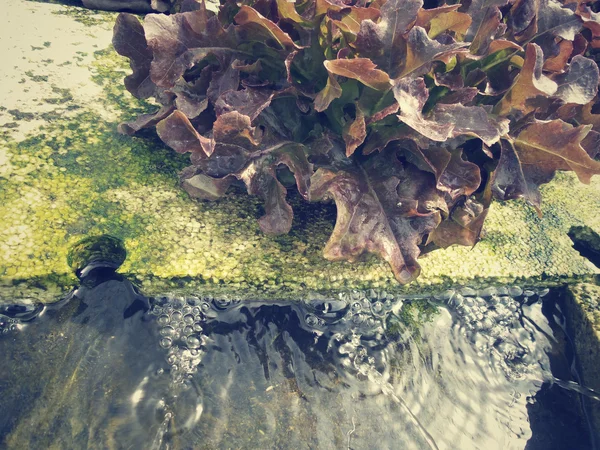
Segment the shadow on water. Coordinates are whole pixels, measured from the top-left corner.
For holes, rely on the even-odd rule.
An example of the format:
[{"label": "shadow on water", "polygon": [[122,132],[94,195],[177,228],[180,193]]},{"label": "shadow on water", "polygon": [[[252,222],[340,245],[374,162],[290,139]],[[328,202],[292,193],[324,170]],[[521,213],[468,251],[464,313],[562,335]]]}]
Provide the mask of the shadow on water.
[{"label": "shadow on water", "polygon": [[0,306],[0,448],[77,448],[212,449],[216,448],[331,449],[593,449],[581,401],[582,394],[596,401],[594,393],[578,385],[572,372],[573,356],[554,294],[516,287],[447,291],[433,298],[395,298],[385,293],[353,293],[329,300],[268,303],[171,296],[148,299],[140,295],[130,282],[102,267],[87,274],[78,290],[53,306]]}]

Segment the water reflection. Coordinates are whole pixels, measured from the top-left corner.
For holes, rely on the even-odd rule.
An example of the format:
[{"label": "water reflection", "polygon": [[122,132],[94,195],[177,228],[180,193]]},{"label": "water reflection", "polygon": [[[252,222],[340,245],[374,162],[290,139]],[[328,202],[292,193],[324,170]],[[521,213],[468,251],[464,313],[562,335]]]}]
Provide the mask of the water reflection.
[{"label": "water reflection", "polygon": [[579,395],[597,396],[572,380],[570,346],[560,325],[561,315],[552,293],[516,287],[449,290],[431,298],[397,298],[384,292],[352,293],[331,299],[285,303],[240,302],[233,299],[168,296],[146,300],[128,281],[109,271],[95,270],[84,280],[81,287],[61,303],[47,307],[3,307],[0,311],[0,428],[0,442],[6,448],[95,448],[212,449],[216,448],[341,449],[592,449]]}]

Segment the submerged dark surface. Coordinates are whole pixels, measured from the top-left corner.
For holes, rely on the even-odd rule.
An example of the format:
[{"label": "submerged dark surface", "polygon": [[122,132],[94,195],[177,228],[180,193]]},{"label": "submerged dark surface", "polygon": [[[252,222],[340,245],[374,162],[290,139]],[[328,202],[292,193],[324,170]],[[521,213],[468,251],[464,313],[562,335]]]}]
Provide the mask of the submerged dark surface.
[{"label": "submerged dark surface", "polygon": [[395,299],[385,293],[351,294],[338,299],[274,303],[171,297],[145,299],[132,285],[114,274],[94,272],[76,293],[55,306],[34,308],[2,307],[0,322],[0,448],[87,448],[210,449],[214,448],[367,449],[590,449],[594,447],[580,397],[585,393],[591,402],[595,395],[576,384],[570,343],[562,328],[562,316],[554,294],[516,288],[448,291],[432,299]]}]

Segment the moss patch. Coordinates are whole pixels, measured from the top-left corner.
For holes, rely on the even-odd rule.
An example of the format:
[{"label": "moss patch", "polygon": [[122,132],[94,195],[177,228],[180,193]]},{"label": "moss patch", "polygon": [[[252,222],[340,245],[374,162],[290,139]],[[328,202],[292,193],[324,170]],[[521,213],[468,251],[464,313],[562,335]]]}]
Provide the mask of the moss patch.
[{"label": "moss patch", "polygon": [[63,88],[58,87],[53,85],[52,87],[52,91],[57,97],[46,98],[43,100],[47,103],[52,104],[62,104],[73,100],[73,97],[69,89]]},{"label": "moss patch", "polygon": [[131,71],[127,59],[122,57],[115,52],[114,48],[111,43],[107,48],[94,51],[94,61],[91,67],[91,80],[96,84],[102,87],[104,94],[100,100],[106,108],[116,111],[119,115],[119,121],[126,121],[134,120],[138,115],[150,112],[159,108],[149,101],[134,98],[125,88],[123,80]]},{"label": "moss patch", "polygon": [[48,76],[46,75],[41,75],[35,74],[31,71],[28,71],[24,74],[28,77],[34,82],[47,82],[48,80]]},{"label": "moss patch", "polygon": [[410,300],[405,303],[398,314],[389,314],[386,319],[386,335],[391,338],[396,338],[405,332],[409,332],[413,337],[420,338],[420,331],[424,324],[432,322],[438,313],[438,307],[427,300],[423,299],[417,300]]},{"label": "moss patch", "polygon": [[62,9],[52,12],[56,15],[67,16],[71,18],[75,21],[84,25],[91,27],[108,23],[113,23],[117,13],[96,10],[92,10],[81,7],[81,2],[76,0],[68,1],[62,1],[47,1],[48,3],[65,4],[65,3],[71,5],[67,8]]}]

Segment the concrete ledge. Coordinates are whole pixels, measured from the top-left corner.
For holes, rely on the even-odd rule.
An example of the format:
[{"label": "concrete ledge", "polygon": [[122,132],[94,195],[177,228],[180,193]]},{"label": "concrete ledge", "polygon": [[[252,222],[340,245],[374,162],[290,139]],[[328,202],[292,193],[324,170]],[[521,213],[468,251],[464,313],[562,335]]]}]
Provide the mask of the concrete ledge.
[{"label": "concrete ledge", "polygon": [[[573,339],[578,360],[582,385],[600,393],[600,285],[589,283],[570,285],[567,289],[565,314],[571,338]],[[600,430],[600,402],[593,400],[586,402],[594,430]]]},{"label": "concrete ledge", "polygon": [[233,190],[224,199],[211,203],[193,201],[178,187],[177,172],[187,165],[187,158],[175,154],[155,139],[120,136],[116,131],[117,124],[153,107],[132,97],[123,89],[122,78],[129,70],[126,62],[109,47],[113,15],[89,16],[82,22],[77,8],[18,0],[8,0],[6,12],[8,26],[0,31],[10,44],[4,66],[5,86],[0,93],[0,131],[0,280],[0,302],[32,297],[50,301],[78,282],[67,265],[68,248],[86,236],[108,234],[123,240],[129,256],[120,270],[139,283],[147,294],[169,290],[198,291],[245,296],[297,297],[306,293],[369,288],[415,292],[438,290],[449,284],[472,285],[545,282],[552,283],[595,275],[599,270],[574,250],[567,233],[572,225],[585,225],[600,232],[600,179],[595,178],[590,186],[582,185],[571,174],[560,174],[543,191],[543,219],[522,202],[494,203],[488,216],[484,238],[474,249],[459,247],[436,251],[421,259],[422,276],[408,287],[398,287],[387,264],[373,257],[357,264],[331,263],[323,259],[321,252],[335,222],[335,205],[309,205],[291,194],[295,217],[291,234],[274,238],[261,233],[256,222],[261,207],[257,199]]}]

